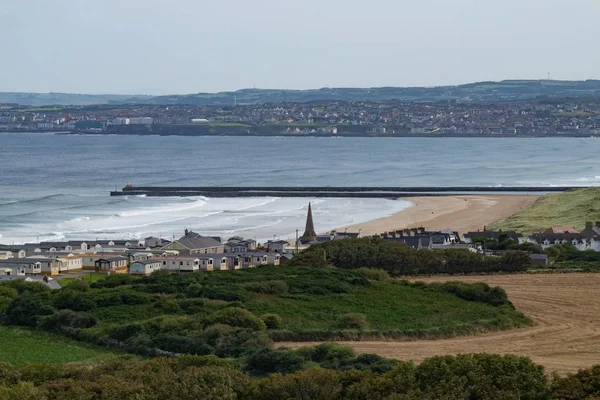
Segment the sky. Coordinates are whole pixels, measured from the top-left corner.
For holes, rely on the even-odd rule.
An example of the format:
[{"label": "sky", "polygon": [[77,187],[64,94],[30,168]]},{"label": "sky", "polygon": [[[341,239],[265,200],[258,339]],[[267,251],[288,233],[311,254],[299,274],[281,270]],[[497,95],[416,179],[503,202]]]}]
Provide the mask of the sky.
[{"label": "sky", "polygon": [[297,89],[328,87],[433,86],[505,79],[546,79],[549,72],[552,79],[569,80],[600,79],[600,22],[600,0],[319,0],[0,0],[0,91],[136,94],[163,94],[213,92],[255,87]]}]

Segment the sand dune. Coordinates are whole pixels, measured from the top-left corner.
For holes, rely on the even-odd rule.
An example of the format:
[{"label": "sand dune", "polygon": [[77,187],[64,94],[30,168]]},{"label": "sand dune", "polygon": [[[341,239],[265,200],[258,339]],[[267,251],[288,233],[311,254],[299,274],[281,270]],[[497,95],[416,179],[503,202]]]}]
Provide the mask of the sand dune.
[{"label": "sand dune", "polygon": [[517,211],[534,203],[539,196],[521,195],[475,195],[471,196],[418,197],[405,199],[412,202],[413,206],[388,217],[381,218],[367,222],[339,228],[340,232],[346,229],[350,232],[357,232],[360,228],[362,235],[371,235],[391,230],[422,226],[430,230],[451,229],[463,233],[470,231],[483,230],[484,226],[512,215]]}]

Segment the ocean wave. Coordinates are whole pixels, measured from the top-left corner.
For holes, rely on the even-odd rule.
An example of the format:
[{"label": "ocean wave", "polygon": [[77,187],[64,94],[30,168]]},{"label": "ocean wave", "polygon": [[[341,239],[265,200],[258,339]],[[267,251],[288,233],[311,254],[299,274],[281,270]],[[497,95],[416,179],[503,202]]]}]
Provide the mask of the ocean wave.
[{"label": "ocean wave", "polygon": [[10,205],[15,204],[25,204],[47,200],[55,198],[66,197],[64,194],[54,194],[45,196],[26,199],[11,201],[5,203],[1,203],[0,206]]},{"label": "ocean wave", "polygon": [[204,206],[208,202],[199,198],[196,201],[182,205],[170,205],[162,207],[148,208],[137,211],[126,211],[115,214],[116,217],[124,218],[141,216],[164,213],[170,213],[190,210],[196,208]]}]

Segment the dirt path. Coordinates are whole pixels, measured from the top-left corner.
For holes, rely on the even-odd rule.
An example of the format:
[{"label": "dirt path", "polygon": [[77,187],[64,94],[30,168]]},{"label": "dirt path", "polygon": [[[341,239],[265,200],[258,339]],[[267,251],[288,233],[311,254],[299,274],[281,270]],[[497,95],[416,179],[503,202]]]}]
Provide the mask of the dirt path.
[{"label": "dirt path", "polygon": [[[467,282],[483,281],[493,286],[501,286],[507,291],[509,298],[517,309],[534,320],[534,326],[526,328],[467,337],[437,340],[424,340],[404,342],[341,342],[354,348],[360,353],[374,353],[393,358],[418,362],[430,356],[481,352],[522,355],[530,357],[533,361],[546,367],[547,372],[556,372],[563,374],[600,363],[600,274],[545,274],[543,275],[520,275],[461,277],[460,280]],[[285,343],[286,346],[295,347],[310,345],[309,343]],[[441,281],[450,279],[444,278],[422,279],[426,281]]]}]

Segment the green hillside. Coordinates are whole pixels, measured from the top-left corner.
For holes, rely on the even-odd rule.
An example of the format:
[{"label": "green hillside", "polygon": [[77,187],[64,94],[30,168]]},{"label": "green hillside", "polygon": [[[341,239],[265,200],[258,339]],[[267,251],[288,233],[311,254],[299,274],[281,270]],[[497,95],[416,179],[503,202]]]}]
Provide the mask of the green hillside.
[{"label": "green hillside", "polygon": [[600,188],[586,188],[560,193],[546,195],[537,200],[533,205],[520,211],[504,220],[492,224],[489,228],[493,230],[513,230],[527,234],[543,231],[553,226],[571,226],[580,230],[585,229],[585,223],[589,221],[593,222],[600,221]]},{"label": "green hillside", "polygon": [[0,92],[0,103],[15,103],[34,106],[53,105],[131,104],[181,104],[222,105],[275,103],[288,102],[337,101],[388,101],[392,100],[411,101],[445,101],[469,98],[476,101],[507,101],[537,99],[546,99],[570,97],[600,97],[600,80],[572,81],[526,80],[507,80],[499,82],[482,82],[453,86],[419,87],[332,88],[326,88],[302,90],[280,89],[243,89],[235,91],[212,93],[177,94],[161,96],[95,95],[60,93],[16,93]]}]

